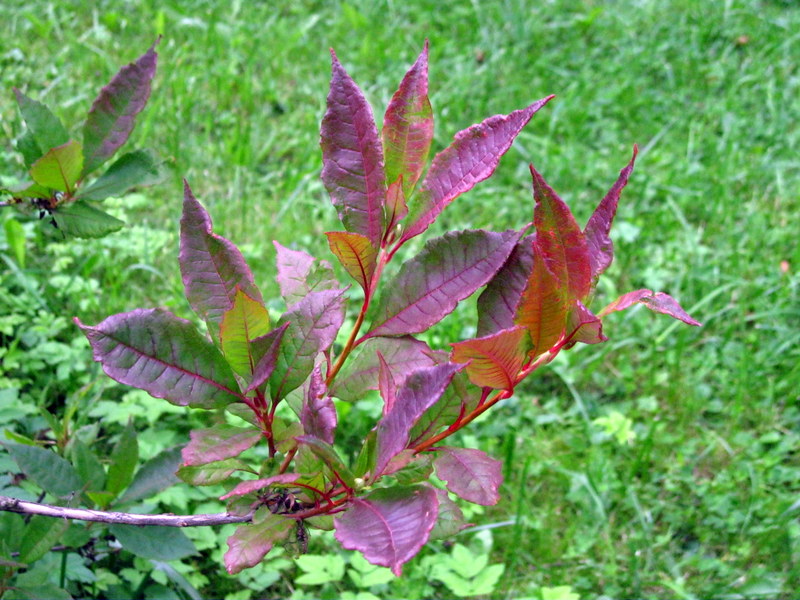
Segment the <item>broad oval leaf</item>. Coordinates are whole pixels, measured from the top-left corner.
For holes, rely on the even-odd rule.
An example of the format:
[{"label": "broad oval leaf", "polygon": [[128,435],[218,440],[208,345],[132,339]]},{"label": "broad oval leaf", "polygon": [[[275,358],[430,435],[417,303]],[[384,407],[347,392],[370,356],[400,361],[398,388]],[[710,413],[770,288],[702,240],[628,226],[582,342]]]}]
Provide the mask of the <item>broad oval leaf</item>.
[{"label": "broad oval leaf", "polygon": [[378,252],[367,237],[357,233],[345,232],[327,232],[326,234],[331,251],[335,254],[344,268],[359,284],[366,293],[369,291],[376,265],[376,261]]},{"label": "broad oval leaf", "polygon": [[49,150],[31,166],[30,175],[33,180],[40,185],[71,194],[80,176],[83,163],[83,154],[80,142],[72,140],[62,145]]},{"label": "broad oval leaf", "polygon": [[430,535],[429,541],[444,539],[451,537],[470,525],[464,521],[463,513],[458,505],[450,499],[446,490],[436,488],[436,492],[439,505],[437,522]]},{"label": "broad oval leaf", "polygon": [[502,482],[502,463],[487,456],[484,452],[474,449],[449,447],[445,446],[437,448],[437,455],[434,461],[437,476],[447,483],[447,489],[462,498],[474,503],[487,506],[496,504],[499,500],[498,488]]},{"label": "broad oval leaf", "polygon": [[613,243],[610,237],[610,229],[617,210],[619,198],[631,175],[639,148],[634,144],[633,155],[628,165],[621,170],[618,179],[596,208],[586,225],[584,232],[588,247],[592,277],[596,278],[609,267],[613,260]]},{"label": "broad oval leaf", "polygon": [[522,326],[516,326],[487,336],[450,344],[453,348],[451,360],[457,363],[467,363],[466,370],[471,382],[477,386],[512,391],[517,382],[517,376],[527,356],[529,341],[526,328]]},{"label": "broad oval leaf", "polygon": [[438,503],[435,491],[430,486],[416,486],[385,488],[376,490],[363,498],[355,498],[348,509],[335,518],[335,538],[347,549],[360,551],[370,563],[391,568],[396,577],[402,575],[402,565],[415,556],[427,541],[438,515]]},{"label": "broad oval leaf", "polygon": [[226,459],[235,457],[254,445],[262,438],[262,432],[254,427],[247,427],[243,428],[223,423],[208,429],[195,429],[190,432],[190,442],[183,449],[181,453],[183,461],[183,466],[197,466]]},{"label": "broad oval leaf", "polygon": [[109,528],[110,533],[115,536],[125,550],[141,557],[165,561],[180,559],[197,553],[194,543],[177,527],[155,526],[141,527],[130,525],[113,524]]},{"label": "broad oval leaf", "polygon": [[382,294],[372,328],[366,337],[410,334],[424,331],[450,313],[459,302],[487,283],[503,265],[520,237],[520,233],[512,230],[500,233],[477,230],[469,230],[448,233],[441,237],[429,241],[417,256],[404,263],[397,274],[386,287],[386,291]]},{"label": "broad oval leaf", "polygon": [[92,105],[83,128],[83,133],[85,160],[83,174],[87,174],[101,165],[109,158],[125,143],[133,129],[136,117],[144,107],[149,97],[157,62],[157,55],[153,46],[147,52],[134,62],[122,68],[102,90]]},{"label": "broad oval leaf", "polygon": [[82,482],[75,468],[66,460],[52,451],[39,447],[10,443],[5,444],[5,446],[23,473],[48,493],[61,497],[65,497],[81,489]]},{"label": "broad oval leaf", "polygon": [[241,399],[235,376],[220,352],[206,339],[201,336],[190,322],[179,318],[162,309],[138,310],[111,316],[96,326],[88,326],[75,319],[88,338],[93,350],[94,360],[101,363],[106,374],[116,381],[143,389],[155,397],[163,398],[176,405],[200,408],[216,408]]},{"label": "broad oval leaf", "polygon": [[283,337],[274,370],[269,380],[273,400],[278,401],[284,398],[287,394],[301,385],[312,372],[318,354],[328,349],[335,339],[336,335],[344,320],[344,290],[327,290],[311,293],[296,303],[279,320],[278,326],[289,324]]},{"label": "broad oval leaf", "polygon": [[222,349],[226,359],[231,367],[240,375],[249,379],[254,373],[258,358],[254,356],[251,345],[254,340],[268,333],[270,329],[269,314],[264,304],[248,296],[242,289],[237,287],[232,307],[224,313],[220,325],[220,340]]},{"label": "broad oval leaf", "polygon": [[379,248],[383,232],[383,208],[386,192],[382,149],[371,108],[358,87],[339,62],[332,49],[332,74],[326,112],[322,122],[320,143],[323,155],[322,179],[343,224],[348,231],[361,234],[368,238],[374,247]]},{"label": "broad oval leaf", "polygon": [[228,240],[213,233],[211,217],[193,195],[188,183],[184,182],[183,214],[180,223],[180,244],[179,263],[186,296],[193,310],[208,323],[215,339],[224,313],[233,306],[237,287],[245,292],[250,298],[263,303],[263,299],[253,280],[253,276],[238,248]]},{"label": "broad oval leaf", "polygon": [[126,226],[124,222],[97,208],[87,201],[80,201],[59,206],[52,215],[58,227],[65,235],[83,238],[101,238]]},{"label": "broad oval leaf", "polygon": [[626,293],[601,310],[598,314],[599,317],[603,317],[612,312],[621,311],[626,309],[636,303],[643,304],[653,311],[668,315],[690,325],[697,326],[701,326],[701,324],[690,316],[672,296],[662,292],[655,292],[646,289],[642,289]]},{"label": "broad oval leaf", "polygon": [[143,186],[152,185],[162,180],[163,174],[159,164],[153,155],[148,150],[137,150],[123,155],[112,164],[107,171],[98,178],[90,185],[80,190],[76,197],[83,199],[99,201],[109,197],[122,194],[134,186]]},{"label": "broad oval leaf", "polygon": [[224,563],[229,574],[233,575],[246,568],[255,567],[269,552],[275,543],[287,537],[290,531],[295,528],[295,520],[284,516],[268,513],[261,522],[239,526],[227,541],[229,549],[224,556]]},{"label": "broad oval leaf", "polygon": [[386,180],[392,182],[401,177],[403,196],[409,198],[425,167],[433,136],[434,123],[432,110],[428,97],[428,41],[426,40],[423,50],[411,68],[407,72],[390,102],[385,113],[382,131],[382,140],[385,159]]},{"label": "broad oval leaf", "polygon": [[292,250],[274,241],[273,244],[276,250],[277,280],[282,296],[289,307],[312,292],[339,288],[340,284],[336,279],[330,263],[326,261],[316,259],[304,251]]},{"label": "broad oval leaf", "polygon": [[458,196],[470,190],[478,183],[492,175],[502,155],[508,151],[517,135],[537,111],[545,105],[553,96],[549,96],[529,106],[506,115],[495,115],[456,134],[453,143],[435,157],[422,184],[410,201],[407,226],[401,238],[402,243],[423,232],[438,216],[446,206]]}]

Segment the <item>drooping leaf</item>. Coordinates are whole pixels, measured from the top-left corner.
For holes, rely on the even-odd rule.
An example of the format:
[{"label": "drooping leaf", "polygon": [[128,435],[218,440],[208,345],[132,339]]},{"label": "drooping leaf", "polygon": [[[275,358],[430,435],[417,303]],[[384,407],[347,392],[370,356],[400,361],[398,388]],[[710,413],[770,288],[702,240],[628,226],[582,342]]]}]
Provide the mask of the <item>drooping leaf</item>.
[{"label": "drooping leaf", "polygon": [[34,515],[26,526],[21,539],[19,553],[19,561],[30,564],[43,557],[59,540],[69,527],[69,521],[38,515]]},{"label": "drooping leaf", "polygon": [[612,223],[615,216],[620,195],[623,189],[627,184],[632,171],[639,148],[634,144],[633,155],[628,165],[621,170],[618,179],[596,208],[586,225],[584,232],[589,251],[589,258],[592,276],[595,279],[610,266],[613,260],[613,243],[609,236]]},{"label": "drooping leaf", "polygon": [[327,392],[319,365],[312,372],[309,388],[302,409],[300,417],[304,432],[330,444],[334,444],[334,435],[337,423],[337,415],[335,407]]},{"label": "drooping leaf", "polygon": [[335,380],[330,391],[333,396],[349,402],[354,402],[361,398],[368,390],[377,390],[380,365],[378,355],[381,355],[392,373],[396,383],[400,384],[407,374],[418,368],[436,365],[430,354],[431,350],[425,343],[410,336],[393,338],[376,337],[367,340],[354,351]]},{"label": "drooping leaf", "polygon": [[312,435],[304,435],[302,436],[297,436],[296,440],[311,450],[319,459],[323,461],[328,468],[346,485],[351,488],[355,487],[355,476],[349,468],[339,456],[333,446]]},{"label": "drooping leaf", "polygon": [[224,313],[233,306],[237,287],[245,292],[250,298],[263,303],[263,299],[253,280],[253,276],[238,248],[228,240],[212,232],[212,222],[207,212],[193,195],[188,183],[184,182],[184,198],[181,224],[179,263],[186,296],[193,310],[207,322],[214,338]]},{"label": "drooping leaf", "polygon": [[278,487],[290,485],[300,478],[300,474],[296,473],[285,473],[266,478],[243,481],[236,485],[231,491],[220,497],[220,500],[224,500],[253,493],[271,487]]},{"label": "drooping leaf", "polygon": [[[35,144],[37,155],[27,162],[31,164],[37,159],[51,149],[64,145],[69,141],[69,134],[61,122],[44,104],[30,98],[15,87],[14,91],[21,114],[31,135],[31,141]],[[26,160],[33,156],[33,148],[25,152]],[[26,142],[30,148],[30,142]]]},{"label": "drooping leaf", "polygon": [[457,372],[438,401],[423,414],[411,430],[410,437],[410,445],[416,445],[438,433],[442,428],[450,425],[462,414],[469,414],[477,405],[481,396],[480,389],[471,384],[465,371]]},{"label": "drooping leaf", "polygon": [[190,443],[183,448],[181,453],[184,466],[196,466],[235,457],[254,445],[262,438],[262,432],[254,427],[239,427],[225,423],[220,423],[208,429],[193,429],[190,433]]},{"label": "drooping leaf", "polygon": [[261,522],[239,526],[227,541],[229,549],[224,556],[224,563],[229,574],[233,575],[245,569],[257,565],[269,552],[275,543],[287,537],[290,531],[295,529],[295,520],[268,512]]},{"label": "drooping leaf", "polygon": [[612,312],[621,311],[628,308],[636,303],[641,303],[653,311],[668,315],[690,325],[697,326],[701,326],[701,324],[690,316],[680,305],[674,298],[663,292],[655,292],[645,289],[626,293],[601,310],[597,315],[602,318]]},{"label": "drooping leaf", "polygon": [[58,227],[65,235],[83,238],[100,238],[119,230],[125,226],[124,222],[101,210],[86,201],[81,201],[60,206],[52,215]]},{"label": "drooping leaf", "polygon": [[416,486],[385,488],[376,490],[365,497],[353,499],[349,508],[335,518],[335,536],[345,549],[359,550],[370,563],[391,568],[396,577],[402,574],[402,565],[416,555],[427,541],[438,515],[438,505],[436,493],[430,486]]},{"label": "drooping leaf", "polygon": [[487,506],[496,504],[499,500],[498,488],[502,482],[502,463],[487,456],[484,452],[474,449],[449,447],[443,446],[438,448],[434,464],[438,477],[447,483],[447,489],[457,495],[471,502]]},{"label": "drooping leaf", "polygon": [[251,351],[256,362],[252,380],[245,391],[249,392],[261,386],[266,382],[274,370],[283,336],[290,323],[286,323],[274,329],[265,335],[253,340],[251,346]]},{"label": "drooping leaf", "polygon": [[389,104],[384,117],[382,136],[387,181],[393,182],[402,177],[402,191],[405,198],[410,196],[425,167],[433,136],[434,119],[432,110],[428,97],[428,43],[426,39],[423,50],[413,65],[405,75]]},{"label": "drooping leaf", "polygon": [[373,325],[367,337],[415,333],[424,331],[450,313],[462,299],[466,298],[489,281],[505,262],[520,236],[518,232],[511,230],[501,233],[477,230],[448,233],[441,237],[429,241],[417,256],[404,263],[398,273],[387,285],[380,299]]},{"label": "drooping leaf", "polygon": [[174,485],[179,481],[176,474],[181,462],[181,448],[173,447],[164,450],[144,463],[138,471],[120,499],[118,503],[131,503],[148,498]]},{"label": "drooping leaf", "polygon": [[103,200],[109,197],[121,195],[134,186],[147,186],[160,182],[163,178],[163,173],[155,157],[146,150],[137,150],[123,155],[118,159],[99,177],[90,185],[80,190],[76,197],[82,199],[98,201]]},{"label": "drooping leaf", "polygon": [[377,255],[377,249],[373,246],[368,238],[358,233],[344,232],[327,232],[326,234],[331,251],[335,254],[344,268],[359,284],[366,294],[370,287],[373,274],[375,270]]},{"label": "drooping leaf", "polygon": [[550,100],[552,95],[534,103],[527,108],[515,111],[507,115],[495,115],[456,134],[453,144],[435,156],[425,178],[410,202],[406,228],[401,239],[401,243],[423,232],[438,216],[446,206],[458,196],[470,190],[478,183],[491,176],[498,164],[501,156],[510,148],[517,135],[537,111]]},{"label": "drooping leaf", "polygon": [[176,474],[181,480],[191,485],[203,486],[204,485],[214,485],[222,482],[229,478],[234,472],[239,471],[251,472],[250,467],[242,461],[237,459],[226,459],[226,460],[193,467],[187,466],[180,467],[177,471]]},{"label": "drooping leaf", "polygon": [[82,483],[77,471],[69,462],[52,451],[35,446],[7,443],[5,446],[23,473],[45,491],[56,496],[64,497],[81,489]]},{"label": "drooping leaf", "polygon": [[139,452],[136,432],[131,421],[129,421],[112,451],[106,484],[106,490],[114,497],[118,496],[132,481],[138,462]]},{"label": "drooping leaf", "polygon": [[335,289],[341,286],[336,279],[330,264],[326,261],[316,259],[305,252],[288,249],[277,242],[273,242],[276,250],[276,258],[278,275],[276,279],[280,287],[281,294],[289,308],[297,302],[312,292]]},{"label": "drooping leaf", "polygon": [[471,382],[478,386],[512,391],[516,383],[516,378],[527,356],[529,341],[526,328],[520,325],[483,337],[450,344],[453,348],[451,360],[457,363],[467,363],[466,370]]},{"label": "drooping leaf", "polygon": [[477,335],[482,337],[514,326],[517,308],[519,304],[533,268],[533,252],[532,243],[533,237],[528,236],[518,242],[506,262],[486,287],[477,299],[478,317]]},{"label": "drooping leaf", "polygon": [[568,317],[566,329],[566,337],[573,343],[581,342],[587,344],[595,344],[605,342],[608,338],[603,334],[602,327],[602,322],[600,318],[592,313],[579,301],[578,301],[571,311]]},{"label": "drooping leaf", "polygon": [[129,525],[112,524],[109,528],[109,532],[117,539],[124,549],[138,556],[145,558],[166,561],[179,559],[198,553],[193,543],[180,528],[156,526],[140,527]]},{"label": "drooping leaf", "polygon": [[240,375],[246,378],[250,378],[256,369],[257,359],[253,354],[251,346],[253,340],[267,334],[270,330],[269,314],[264,304],[248,296],[242,289],[237,287],[235,293],[233,305],[224,313],[220,325],[220,340],[222,349],[226,359],[231,367]]},{"label": "drooping leaf", "polygon": [[530,166],[535,200],[534,221],[536,232],[536,241],[546,266],[565,290],[569,300],[584,300],[591,290],[592,279],[587,242],[568,206],[563,202],[531,164]]},{"label": "drooping leaf", "polygon": [[447,490],[435,489],[439,506],[438,516],[436,524],[430,534],[429,541],[449,538],[470,525],[465,522],[463,514],[459,506],[448,497]]},{"label": "drooping leaf", "polygon": [[534,258],[532,271],[518,307],[515,322],[526,327],[529,333],[532,345],[530,356],[535,357],[546,351],[558,341],[563,333],[569,308],[566,289],[548,268],[543,258],[535,238],[532,244]]},{"label": "drooping leaf", "polygon": [[176,405],[200,408],[217,408],[241,399],[234,375],[221,353],[206,339],[201,336],[190,322],[179,318],[162,309],[139,310],[109,317],[95,327],[88,326],[75,319],[92,344],[94,360],[101,363],[106,374],[116,381],[143,389],[155,397],[163,398]]},{"label": "drooping leaf", "polygon": [[31,166],[30,175],[33,180],[40,185],[67,193],[72,193],[75,184],[79,178],[83,164],[83,155],[80,143],[73,140],[49,150]]},{"label": "drooping leaf", "polygon": [[296,303],[279,320],[278,326],[289,324],[283,337],[275,367],[269,380],[272,396],[275,401],[282,399],[290,392],[300,386],[312,372],[317,355],[329,348],[344,320],[344,290],[327,290],[311,293]]},{"label": "drooping leaf", "polygon": [[332,49],[332,74],[326,112],[322,122],[320,143],[323,155],[322,179],[347,231],[364,235],[375,248],[379,247],[383,233],[384,219],[383,208],[386,192],[385,176],[382,150],[371,108],[358,87],[339,62]]},{"label": "drooping leaf", "polygon": [[456,373],[465,367],[452,363],[419,369],[408,376],[398,390],[396,400],[392,408],[377,424],[377,457],[373,479],[381,475],[391,459],[407,447],[411,429],[425,412],[439,400]]},{"label": "drooping leaf", "polygon": [[83,174],[90,173],[112,156],[127,140],[135,125],[135,118],[144,107],[150,95],[151,82],[155,74],[157,58],[154,46],[134,62],[122,68],[102,90],[94,101],[83,127],[83,136],[85,155]]}]

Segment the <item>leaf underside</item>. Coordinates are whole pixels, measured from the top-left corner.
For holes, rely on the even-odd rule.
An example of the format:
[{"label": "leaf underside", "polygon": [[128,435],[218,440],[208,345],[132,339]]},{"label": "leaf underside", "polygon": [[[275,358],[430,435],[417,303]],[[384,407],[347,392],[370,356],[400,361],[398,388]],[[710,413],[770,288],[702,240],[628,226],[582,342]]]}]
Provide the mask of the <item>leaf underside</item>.
[{"label": "leaf underside", "polygon": [[499,500],[498,488],[502,482],[502,463],[489,457],[482,451],[473,449],[449,447],[438,447],[437,456],[434,463],[438,477],[447,482],[447,489],[457,495],[471,502],[487,506],[496,504]]}]

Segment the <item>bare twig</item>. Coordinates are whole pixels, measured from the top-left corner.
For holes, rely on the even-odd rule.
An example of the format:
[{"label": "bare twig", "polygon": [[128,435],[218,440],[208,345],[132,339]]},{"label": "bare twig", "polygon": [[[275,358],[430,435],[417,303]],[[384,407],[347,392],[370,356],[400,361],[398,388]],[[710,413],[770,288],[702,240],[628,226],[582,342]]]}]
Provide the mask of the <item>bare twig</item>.
[{"label": "bare twig", "polygon": [[39,515],[51,517],[97,522],[143,526],[157,526],[182,527],[225,525],[231,523],[246,523],[252,521],[252,513],[242,516],[225,513],[190,515],[174,515],[170,514],[150,515],[104,511],[76,508],[61,507],[41,503],[31,502],[4,496],[0,496],[0,511],[6,511],[29,515]]}]

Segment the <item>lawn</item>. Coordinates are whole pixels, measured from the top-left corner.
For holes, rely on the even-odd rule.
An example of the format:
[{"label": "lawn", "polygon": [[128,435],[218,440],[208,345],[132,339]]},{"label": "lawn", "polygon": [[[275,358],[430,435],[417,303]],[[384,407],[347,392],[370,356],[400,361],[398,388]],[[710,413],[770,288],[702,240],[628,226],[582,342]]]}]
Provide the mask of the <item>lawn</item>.
[{"label": "lawn", "polygon": [[[31,433],[38,426],[23,404],[34,400],[62,411],[63,395],[79,390],[111,427],[134,415],[145,457],[187,440],[183,413],[152,417],[150,399],[129,395],[120,409],[124,389],[94,382],[98,372],[70,317],[93,323],[114,312],[161,305],[189,317],[176,265],[182,177],[211,211],[217,231],[240,245],[267,297],[276,296],[273,239],[330,259],[323,233],[339,227],[320,179],[319,129],[329,82],[331,46],[380,115],[406,69],[429,39],[431,99],[436,120],[434,151],[444,148],[456,132],[495,113],[507,113],[554,92],[556,98],[533,118],[501,163],[495,177],[458,200],[433,227],[430,236],[452,228],[508,228],[531,219],[530,162],[570,205],[582,225],[639,144],[637,166],[621,201],[614,232],[616,258],[597,294],[607,301],[630,289],[655,288],[675,296],[704,327],[690,328],[640,309],[610,316],[604,328],[611,341],[566,352],[519,393],[477,423],[460,440],[505,461],[501,503],[470,518],[476,527],[431,548],[409,564],[407,581],[358,585],[352,575],[304,585],[299,574],[332,567],[281,558],[249,579],[212,575],[222,534],[193,533],[200,555],[174,565],[201,597],[338,597],[342,592],[450,597],[458,592],[441,573],[462,548],[506,569],[489,597],[579,598],[790,598],[800,586],[800,245],[800,5],[790,0],[440,1],[418,0],[252,2],[166,1],[80,3],[6,0],[0,7],[0,131],[0,174],[7,183],[24,174],[13,144],[22,129],[11,87],[47,103],[67,123],[78,124],[100,85],[162,36],[154,92],[130,143],[152,148],[171,165],[168,181],[110,206],[134,227],[98,242],[64,241],[45,224],[27,224],[27,280],[37,306],[0,294],[0,333],[6,349],[0,373],[0,429]],[[195,513],[214,506],[214,495],[178,486],[159,497],[152,510]],[[472,334],[462,310],[433,333],[430,342]],[[7,287],[19,271],[0,233],[0,273]],[[129,556],[119,558],[131,572],[165,573]],[[310,545],[314,556],[334,552],[324,535]],[[159,577],[180,597],[192,597],[188,589]],[[114,568],[105,562],[88,568],[107,574]],[[83,588],[102,596],[97,579]]]}]

